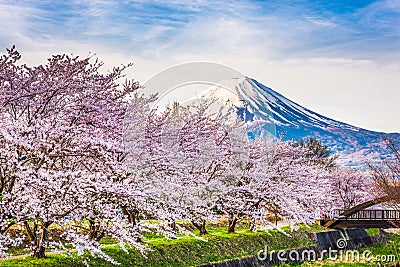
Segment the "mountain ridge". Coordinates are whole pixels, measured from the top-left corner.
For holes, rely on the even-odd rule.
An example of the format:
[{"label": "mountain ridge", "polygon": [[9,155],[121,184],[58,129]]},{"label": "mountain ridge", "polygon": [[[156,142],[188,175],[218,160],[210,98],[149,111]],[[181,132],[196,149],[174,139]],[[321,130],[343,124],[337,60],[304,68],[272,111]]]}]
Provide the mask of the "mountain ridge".
[{"label": "mountain ridge", "polygon": [[281,94],[251,78],[246,77],[236,81],[228,93],[221,93],[222,87],[215,87],[206,91],[201,95],[204,97],[211,97],[220,99],[223,104],[235,106],[237,115],[251,125],[249,132],[249,136],[271,135],[284,140],[299,140],[306,137],[314,137],[320,139],[332,152],[340,154],[340,159],[347,165],[360,164],[360,162],[369,161],[377,162],[391,157],[391,153],[386,149],[386,145],[383,141],[382,136],[386,136],[397,144],[400,144],[400,133],[387,133],[368,130],[335,120],[304,107],[292,101]]}]

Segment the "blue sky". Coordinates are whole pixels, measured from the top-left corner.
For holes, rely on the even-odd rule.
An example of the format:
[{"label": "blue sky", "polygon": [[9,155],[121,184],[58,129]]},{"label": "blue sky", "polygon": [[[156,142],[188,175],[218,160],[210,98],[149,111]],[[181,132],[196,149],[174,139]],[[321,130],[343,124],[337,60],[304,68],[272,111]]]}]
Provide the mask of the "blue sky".
[{"label": "blue sky", "polygon": [[191,61],[209,61],[229,65],[271,87],[293,100],[324,115],[369,129],[400,132],[400,122],[397,118],[400,113],[400,106],[396,102],[400,97],[400,0],[370,1],[223,1],[207,0],[181,1],[111,1],[105,0],[83,1],[12,1],[0,0],[0,43],[2,51],[14,44],[23,54],[25,62],[38,65],[53,53],[71,53],[84,56],[94,52],[109,67],[123,63],[134,62],[135,66],[129,75],[143,82],[168,66]]}]

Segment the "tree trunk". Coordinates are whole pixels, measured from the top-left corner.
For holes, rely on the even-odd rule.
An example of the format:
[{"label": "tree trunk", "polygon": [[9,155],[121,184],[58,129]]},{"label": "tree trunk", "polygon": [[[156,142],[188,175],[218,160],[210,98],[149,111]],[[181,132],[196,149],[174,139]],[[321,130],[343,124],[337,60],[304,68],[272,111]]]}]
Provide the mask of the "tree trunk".
[{"label": "tree trunk", "polygon": [[228,233],[233,233],[235,232],[235,228],[237,221],[238,220],[236,216],[231,217],[229,218]]},{"label": "tree trunk", "polygon": [[174,220],[170,220],[169,223],[168,222],[170,228],[175,232],[176,230],[176,222]]},{"label": "tree trunk", "polygon": [[94,221],[90,220],[89,221],[89,238],[92,242],[93,241],[99,242],[105,235],[105,231],[97,224]]},{"label": "tree trunk", "polygon": [[38,258],[45,258],[45,247],[43,246],[39,246],[39,247],[35,249],[32,255],[33,257]]},{"label": "tree trunk", "polygon": [[[126,216],[128,217],[128,221],[132,226],[133,228],[137,227],[137,225],[139,222],[139,211],[136,209],[129,209],[125,206],[121,206],[122,213]],[[139,234],[136,236],[135,237],[135,241],[137,242],[141,242],[142,240]]]},{"label": "tree trunk", "polygon": [[33,224],[33,228],[31,228],[31,227],[27,221],[24,222],[25,229],[30,240],[32,244],[32,256],[36,258],[44,258],[45,256],[46,244],[48,232],[48,227],[53,223],[51,222],[46,222],[41,225],[41,229],[39,230],[38,231],[39,224],[35,221]]},{"label": "tree trunk", "polygon": [[256,220],[252,218],[253,219],[250,219],[249,225],[250,231],[256,232],[257,230]]},{"label": "tree trunk", "polygon": [[208,234],[208,233],[206,229],[206,220],[201,220],[201,223],[198,223],[194,221],[192,221],[192,223],[199,231],[201,236],[202,235]]},{"label": "tree trunk", "polygon": [[176,232],[177,229],[175,220],[169,220],[168,224],[169,225],[167,226],[171,228],[171,232],[175,235],[173,238],[172,236],[169,238],[173,239],[176,239],[176,233],[177,231]]},{"label": "tree trunk", "polygon": [[132,210],[127,208],[126,206],[122,206],[121,209],[123,214],[127,216],[128,218],[129,223],[133,224],[132,225],[132,226],[136,226],[139,220],[139,213],[136,209]]},{"label": "tree trunk", "polygon": [[202,220],[200,232],[201,235],[208,234],[207,230],[206,229],[206,220]]}]

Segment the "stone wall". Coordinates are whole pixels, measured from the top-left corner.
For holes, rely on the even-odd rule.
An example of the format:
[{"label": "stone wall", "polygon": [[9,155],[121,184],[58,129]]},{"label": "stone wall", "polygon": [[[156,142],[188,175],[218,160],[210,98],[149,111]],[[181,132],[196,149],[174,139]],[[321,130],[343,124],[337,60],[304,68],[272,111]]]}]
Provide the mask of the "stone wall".
[{"label": "stone wall", "polygon": [[296,258],[295,255],[300,255],[309,256],[310,252],[314,252],[318,257],[322,251],[347,249],[351,250],[369,246],[374,243],[382,243],[386,242],[386,233],[381,230],[379,235],[373,236],[369,236],[364,229],[355,228],[341,231],[337,230],[315,233],[313,237],[314,241],[319,245],[298,249],[277,251],[265,255],[262,253],[256,256],[252,256],[216,263],[210,263],[198,266],[201,267],[270,267],[279,265],[283,262],[278,259],[278,252],[281,256],[284,255],[288,258],[285,262],[286,263],[297,261],[289,258]]}]

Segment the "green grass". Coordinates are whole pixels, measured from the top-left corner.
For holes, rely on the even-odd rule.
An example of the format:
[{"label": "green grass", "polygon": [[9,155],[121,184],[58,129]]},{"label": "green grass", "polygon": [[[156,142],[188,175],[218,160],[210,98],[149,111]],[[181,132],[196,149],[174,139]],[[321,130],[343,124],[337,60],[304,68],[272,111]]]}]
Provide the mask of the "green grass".
[{"label": "green grass", "polygon": [[372,236],[374,235],[378,235],[380,230],[378,229],[380,228],[368,228],[370,229],[365,229],[368,234],[368,235]]},{"label": "green grass", "polygon": [[[289,237],[275,230],[271,230],[267,233],[263,232],[252,232],[246,229],[237,229],[237,232],[233,234],[228,234],[225,228],[219,228],[209,229],[209,234],[205,236],[207,242],[186,236],[171,240],[154,235],[148,238],[146,242],[152,250],[147,253],[147,258],[142,256],[139,252],[133,249],[130,250],[128,255],[116,246],[110,246],[103,248],[104,251],[124,266],[191,266],[209,262],[213,262],[225,260],[252,255],[263,249],[267,244],[270,249],[280,249],[295,248],[313,244],[308,233],[310,229],[302,228],[295,232],[290,233],[293,237]],[[0,262],[0,266],[84,266],[84,259],[75,255],[70,256],[63,254],[53,254],[44,259],[34,259],[30,257],[10,260]],[[88,266],[113,266],[112,264],[98,258],[88,257]]]}]

